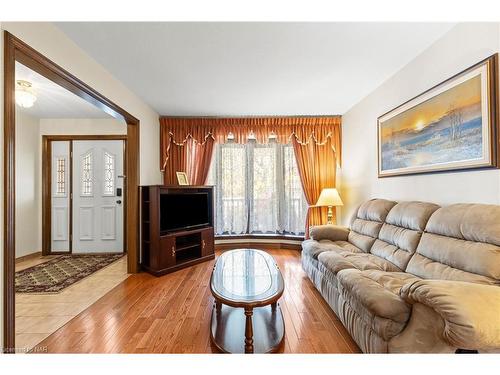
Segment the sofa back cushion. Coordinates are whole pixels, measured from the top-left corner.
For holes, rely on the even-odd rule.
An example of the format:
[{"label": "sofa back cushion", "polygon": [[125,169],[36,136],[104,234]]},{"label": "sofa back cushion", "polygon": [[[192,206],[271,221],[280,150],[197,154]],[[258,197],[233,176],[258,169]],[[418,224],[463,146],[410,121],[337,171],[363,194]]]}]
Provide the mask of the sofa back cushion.
[{"label": "sofa back cushion", "polygon": [[362,204],[356,212],[351,223],[348,241],[365,252],[369,252],[376,238],[377,238],[383,223],[385,220],[389,212],[396,203],[392,201],[381,199],[372,199]]},{"label": "sofa back cushion", "polygon": [[454,204],[437,210],[430,218],[414,255],[408,264],[406,271],[423,278],[464,281],[488,284],[500,284],[500,206],[480,204]]},{"label": "sofa back cushion", "polygon": [[431,215],[440,207],[436,204],[423,202],[400,202],[393,207],[387,216],[378,236],[370,250],[370,252],[391,262],[401,269],[405,269],[410,259],[415,252],[420,240],[422,234]]}]

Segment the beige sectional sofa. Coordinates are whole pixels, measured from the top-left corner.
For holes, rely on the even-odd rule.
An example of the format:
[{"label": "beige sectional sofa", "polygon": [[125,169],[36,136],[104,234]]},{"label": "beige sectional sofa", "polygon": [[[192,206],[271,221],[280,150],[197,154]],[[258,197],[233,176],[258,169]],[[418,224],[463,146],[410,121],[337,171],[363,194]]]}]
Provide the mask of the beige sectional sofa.
[{"label": "beige sectional sofa", "polygon": [[304,241],[302,247],[302,264],[305,271],[364,353],[409,352],[454,352],[459,349],[500,352],[500,206],[476,204],[457,204],[441,207],[435,204],[422,202],[396,202],[380,199],[374,199],[360,205],[348,228],[332,225],[311,227],[311,239]]}]

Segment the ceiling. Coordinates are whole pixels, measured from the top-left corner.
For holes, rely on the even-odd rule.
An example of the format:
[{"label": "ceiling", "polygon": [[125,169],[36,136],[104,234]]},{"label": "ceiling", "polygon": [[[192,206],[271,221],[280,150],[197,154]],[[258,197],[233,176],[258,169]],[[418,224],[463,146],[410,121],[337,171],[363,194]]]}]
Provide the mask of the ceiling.
[{"label": "ceiling", "polygon": [[85,119],[108,119],[112,117],[100,109],[34,71],[18,62],[16,62],[15,69],[16,80],[25,80],[31,82],[33,90],[37,98],[37,100],[31,108],[23,108],[17,107],[18,109],[31,116],[40,119],[54,119],[58,118]]},{"label": "ceiling", "polygon": [[133,91],[161,115],[210,116],[277,115],[310,115],[343,114],[450,29],[454,25],[449,23],[200,23],[77,22],[55,24],[78,45]]}]

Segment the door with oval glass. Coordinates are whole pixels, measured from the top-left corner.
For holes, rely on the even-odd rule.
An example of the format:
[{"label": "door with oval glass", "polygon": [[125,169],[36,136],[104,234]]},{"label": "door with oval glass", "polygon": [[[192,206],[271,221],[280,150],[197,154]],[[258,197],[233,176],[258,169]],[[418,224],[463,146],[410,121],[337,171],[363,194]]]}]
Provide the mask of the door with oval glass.
[{"label": "door with oval glass", "polygon": [[124,166],[123,159],[124,145],[123,140],[109,140],[91,141],[84,140],[80,141],[73,141],[73,166],[72,181],[73,185],[72,214],[72,253],[79,253],[123,252],[124,189],[123,172]]}]

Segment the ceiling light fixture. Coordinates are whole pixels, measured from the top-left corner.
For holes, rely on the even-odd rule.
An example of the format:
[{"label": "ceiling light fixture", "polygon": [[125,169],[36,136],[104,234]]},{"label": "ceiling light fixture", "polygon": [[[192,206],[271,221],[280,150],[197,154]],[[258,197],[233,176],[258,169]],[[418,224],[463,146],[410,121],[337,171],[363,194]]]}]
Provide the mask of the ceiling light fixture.
[{"label": "ceiling light fixture", "polygon": [[32,87],[32,83],[24,80],[17,80],[16,83],[15,98],[16,104],[23,108],[29,108],[33,106],[37,98],[33,91]]}]

